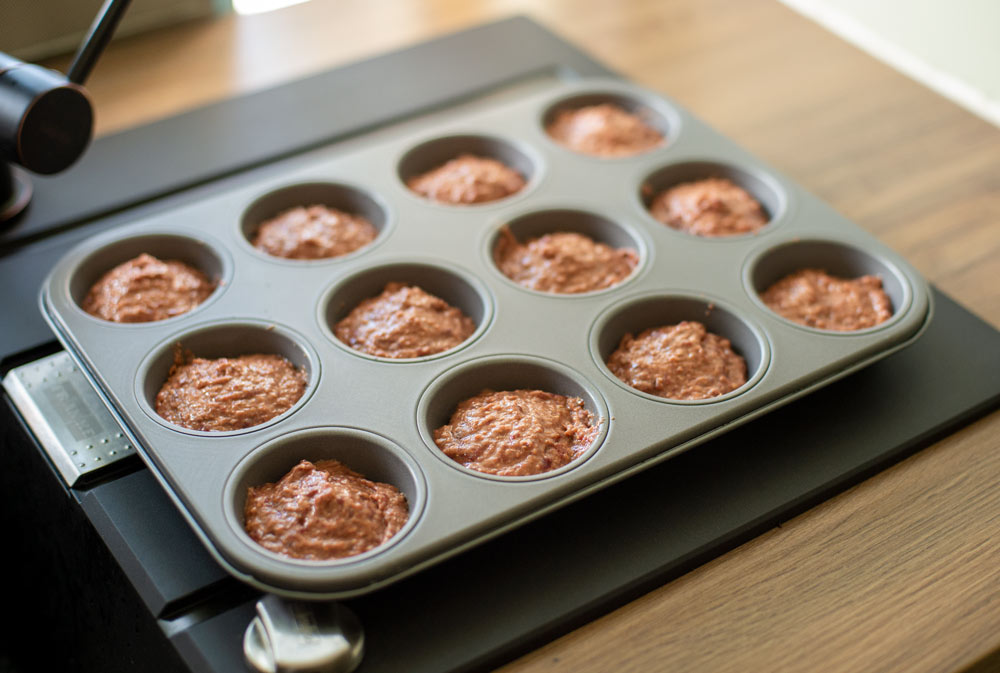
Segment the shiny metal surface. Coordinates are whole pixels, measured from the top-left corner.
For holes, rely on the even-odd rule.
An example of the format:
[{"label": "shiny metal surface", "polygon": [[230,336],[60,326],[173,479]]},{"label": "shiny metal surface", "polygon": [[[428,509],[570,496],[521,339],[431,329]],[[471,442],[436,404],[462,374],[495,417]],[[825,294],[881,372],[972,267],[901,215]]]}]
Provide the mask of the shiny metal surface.
[{"label": "shiny metal surface", "polygon": [[135,454],[135,450],[84,375],[65,351],[60,352],[11,370],[3,379],[3,386],[28,425],[68,486],[75,486],[81,479]]},{"label": "shiny metal surface", "polygon": [[256,607],[257,615],[251,622],[244,635],[244,653],[248,663],[262,673],[350,673],[359,665],[363,657],[364,637],[361,625],[354,614],[342,605],[332,602],[320,602],[314,603],[290,600],[269,594],[258,600]]}]

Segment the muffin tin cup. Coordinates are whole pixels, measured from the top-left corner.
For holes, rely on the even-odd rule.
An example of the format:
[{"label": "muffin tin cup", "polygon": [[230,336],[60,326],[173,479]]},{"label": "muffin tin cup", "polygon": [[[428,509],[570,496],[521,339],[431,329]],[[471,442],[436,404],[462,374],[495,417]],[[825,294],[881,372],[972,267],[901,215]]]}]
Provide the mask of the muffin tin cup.
[{"label": "muffin tin cup", "polygon": [[[140,328],[174,322],[179,318],[196,314],[216,300],[227,288],[233,274],[231,257],[220,242],[202,234],[175,229],[168,231],[151,231],[123,238],[118,231],[95,238],[87,247],[86,251],[81,250],[79,260],[65,275],[61,286],[52,288],[71,308],[87,318],[102,324],[128,329]],[[90,288],[105,274],[117,266],[138,256],[144,252],[164,261],[180,261],[205,274],[216,286],[212,294],[203,302],[186,313],[159,321],[131,323],[120,323],[106,320],[83,311],[82,306]]]},{"label": "muffin tin cup", "polygon": [[[545,108],[540,117],[541,130],[549,142],[560,150],[572,153],[576,156],[598,161],[617,161],[630,160],[669,147],[683,131],[684,122],[682,117],[674,106],[667,104],[660,98],[638,90],[633,87],[620,87],[615,82],[616,86],[593,87],[568,95],[561,96],[550,102]],[[660,132],[664,139],[661,145],[636,154],[621,156],[602,156],[579,152],[564,145],[548,134],[547,130],[549,126],[561,112],[568,111],[606,103],[615,105],[637,116],[653,128]]]},{"label": "muffin tin cup", "polygon": [[[556,478],[578,467],[599,450],[607,432],[610,419],[607,406],[599,390],[579,373],[559,363],[540,358],[515,355],[498,355],[459,364],[433,381],[421,397],[417,410],[417,425],[425,444],[433,455],[449,466],[471,476],[505,482],[522,482]],[[591,445],[571,462],[557,469],[537,474],[521,476],[504,476],[478,471],[467,467],[448,457],[436,444],[433,437],[434,430],[447,424],[459,403],[487,389],[494,391],[537,390],[582,399],[587,410],[592,414],[599,431]]]},{"label": "muffin tin cup", "polygon": [[[296,590],[308,592],[317,584],[322,585],[336,578],[347,568],[362,566],[373,557],[390,555],[395,546],[402,542],[421,519],[427,495],[426,481],[423,472],[412,456],[392,440],[364,429],[340,426],[308,428],[281,435],[264,443],[250,452],[233,470],[224,486],[222,514],[230,533],[239,540],[239,546],[231,547],[233,555],[229,562],[253,568],[253,577],[266,586],[290,573],[297,578]],[[367,479],[392,485],[405,495],[409,510],[408,520],[395,535],[381,545],[360,554],[337,559],[321,560],[300,559],[273,552],[256,543],[246,532],[244,514],[248,488],[278,481],[301,460],[318,461],[331,459],[338,461]]]},{"label": "muffin tin cup", "polygon": [[[521,290],[548,296],[565,297],[584,296],[616,289],[621,287],[641,274],[648,261],[649,251],[645,240],[636,228],[597,212],[555,206],[535,210],[515,216],[496,227],[486,238],[485,258],[499,277]],[[519,243],[524,244],[530,240],[551,233],[570,232],[584,235],[598,243],[602,243],[616,249],[630,248],[636,252],[639,258],[630,275],[614,286],[583,293],[559,293],[543,291],[527,287],[506,276],[496,265],[495,252],[505,229],[509,231]]]},{"label": "muffin tin cup", "polygon": [[[856,336],[891,328],[893,324],[906,314],[913,298],[913,289],[899,267],[881,255],[867,252],[853,244],[836,240],[815,238],[788,240],[760,250],[751,256],[743,271],[744,286],[752,300],[771,315],[796,328],[831,335]],[[851,279],[867,275],[879,276],[892,305],[893,315],[882,323],[865,329],[846,331],[820,329],[793,321],[775,312],[763,302],[760,296],[765,290],[782,278],[797,271],[810,268],[819,269],[837,277]]]},{"label": "muffin tin cup", "polygon": [[[140,364],[135,382],[135,394],[141,410],[156,422],[178,432],[207,437],[218,437],[242,434],[261,430],[285,419],[306,403],[318,386],[321,369],[320,360],[316,352],[303,337],[282,326],[250,320],[244,321],[233,320],[202,325],[177,334],[160,343]],[[155,411],[157,394],[166,381],[177,356],[187,353],[199,358],[213,359],[254,354],[279,355],[304,372],[307,380],[306,388],[299,400],[289,409],[265,422],[242,429],[226,431],[204,431],[187,428],[168,421]]]},{"label": "muffin tin cup", "polygon": [[[401,363],[418,362],[451,355],[473,343],[489,326],[493,316],[493,299],[486,287],[474,276],[450,264],[435,260],[397,260],[359,271],[337,282],[324,293],[318,307],[318,320],[321,330],[331,342],[353,355],[387,363]],[[477,328],[465,341],[448,350],[415,358],[392,358],[373,355],[353,348],[335,336],[335,326],[363,301],[381,294],[387,284],[392,282],[414,285],[443,300],[473,320]]]},{"label": "muffin tin cup", "polygon": [[[762,379],[770,363],[770,344],[764,333],[744,315],[723,300],[668,291],[643,295],[626,299],[600,316],[591,332],[590,341],[591,353],[602,372],[616,384],[632,393],[657,402],[682,405],[697,405],[724,402],[744,393]],[[637,335],[645,329],[677,324],[682,321],[695,321],[704,324],[708,332],[729,339],[735,352],[747,362],[747,382],[726,394],[703,399],[690,400],[661,397],[634,388],[614,375],[607,366],[607,361],[625,334]]]},{"label": "muffin tin cup", "polygon": [[650,212],[650,206],[657,195],[677,185],[712,178],[722,178],[730,181],[743,189],[760,204],[768,218],[767,224],[756,232],[728,236],[698,236],[703,241],[726,241],[773,232],[788,218],[790,208],[788,192],[766,172],[759,169],[730,162],[691,159],[669,163],[659,168],[644,179],[637,193],[642,207],[649,219],[667,230],[682,236],[697,236],[691,233],[679,230],[655,219]]},{"label": "muffin tin cup", "polygon": [[[397,169],[399,179],[404,189],[414,198],[441,208],[481,208],[506,203],[514,199],[522,198],[534,190],[544,173],[544,164],[535,151],[523,143],[492,135],[465,133],[444,136],[426,140],[409,150],[399,159]],[[409,180],[435,169],[464,154],[496,160],[519,173],[525,181],[524,188],[503,198],[476,203],[445,203],[434,200],[412,191],[408,185]]]},{"label": "muffin tin cup", "polygon": [[[892,352],[918,337],[932,313],[930,290],[916,271],[892,251],[749,153],[717,134],[667,98],[612,79],[565,80],[555,71],[550,79],[471,101],[284,161],[280,175],[270,169],[165,212],[148,215],[80,246],[58,263],[41,290],[42,313],[114,412],[142,457],[215,558],[237,578],[265,590],[304,599],[366,594],[649,466],[676,455]],[[387,545],[345,562],[298,562],[264,551],[242,533],[242,500],[247,484],[275,481],[300,459],[342,456],[350,468],[404,489],[414,509],[409,527]],[[432,432],[447,422],[457,403],[484,390],[533,389],[581,397],[600,424],[600,435],[585,453],[561,469],[525,477],[501,477],[468,470],[441,453]],[[170,369],[177,342],[201,358],[275,352],[308,371],[308,390],[295,406],[270,421],[244,430],[215,433],[189,430],[166,422],[155,413],[154,397]],[[670,400],[641,393],[615,378],[603,362],[625,333],[686,319],[698,320],[731,342],[749,365],[749,382],[726,395],[699,401]],[[472,317],[476,332],[455,349],[420,358],[395,360],[364,355],[337,341],[331,327],[357,303],[380,292],[389,281],[416,283]],[[635,247],[641,263],[624,282],[602,291],[570,295],[536,292],[519,286],[498,272],[492,255],[499,229],[507,224],[520,240],[558,229],[578,231],[615,247]],[[220,288],[189,314],[141,326],[102,322],[79,309],[80,296],[101,273],[143,251],[160,256],[166,249],[219,279]],[[894,302],[894,318],[876,328],[847,334],[805,328],[779,317],[761,303],[757,292],[780,273],[819,264],[838,274],[880,273]],[[650,217],[641,196],[642,186],[709,173],[731,176],[763,200],[773,220],[759,235],[708,239],[675,232]],[[314,201],[373,216],[380,233],[374,243],[344,257],[315,261],[281,260],[252,249],[248,238],[261,219]],[[556,110],[605,100],[645,109],[666,134],[666,143],[636,156],[607,158],[577,154],[548,138],[544,122]],[[526,173],[528,187],[507,199],[467,206],[437,205],[406,188],[406,178],[464,151],[494,156]],[[323,449],[318,438],[338,440]]]},{"label": "muffin tin cup", "polygon": [[[248,206],[239,221],[239,232],[247,247],[262,258],[278,263],[294,265],[326,263],[341,261],[369,251],[382,242],[388,234],[393,223],[389,208],[382,199],[359,187],[342,182],[311,181],[280,187],[258,198]],[[314,259],[292,259],[272,255],[253,246],[253,240],[262,224],[286,211],[296,207],[308,207],[314,205],[324,206],[366,218],[377,231],[376,238],[370,243],[343,255]]]}]

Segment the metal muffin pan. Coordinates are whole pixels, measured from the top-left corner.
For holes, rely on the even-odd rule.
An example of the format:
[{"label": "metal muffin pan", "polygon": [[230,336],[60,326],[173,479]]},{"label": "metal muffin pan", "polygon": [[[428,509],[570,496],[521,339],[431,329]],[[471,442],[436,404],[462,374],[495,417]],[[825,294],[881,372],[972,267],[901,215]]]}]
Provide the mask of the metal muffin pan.
[{"label": "metal muffin pan", "polygon": [[[374,590],[717,435],[886,355],[916,338],[931,316],[928,285],[903,259],[824,204],[664,98],[617,80],[553,80],[546,87],[505,100],[465,103],[351,142],[322,148],[288,163],[288,170],[132,223],[85,242],[59,262],[42,288],[42,311],[132,438],[147,463],[214,556],[234,575],[269,592],[312,598],[347,596]],[[277,479],[302,459],[341,458],[350,468],[400,487],[411,503],[411,521],[391,542],[360,556],[329,562],[301,561],[271,553],[252,542],[242,530],[242,509],[247,486]],[[457,402],[484,389],[534,388],[582,397],[601,425],[599,437],[585,454],[565,468],[533,477],[505,478],[476,473],[448,460],[433,444],[432,431],[446,421]],[[261,426],[229,433],[187,431],[157,417],[151,404],[177,342],[203,357],[277,351],[307,370],[308,392],[293,409]],[[613,376],[603,363],[624,333],[693,318],[730,340],[748,362],[748,384],[719,398],[692,402],[662,399],[631,389]],[[478,325],[474,336],[450,352],[406,360],[376,358],[352,351],[333,337],[332,324],[360,300],[378,293],[388,280],[415,282],[463,309]],[[525,289],[499,274],[491,255],[501,227],[508,224],[520,238],[568,228],[638,252],[640,260],[632,275],[616,287],[582,295],[553,295]],[[211,298],[189,314],[154,323],[119,325],[90,317],[79,306],[86,289],[101,273],[140,252],[188,261],[220,282]],[[893,319],[872,329],[843,334],[802,327],[771,313],[756,293],[782,274],[805,266],[821,266],[836,274],[879,273],[894,304]],[[711,240],[680,233],[654,220],[645,208],[651,189],[710,175],[726,175],[758,197],[772,220],[756,235]],[[285,208],[319,202],[370,215],[380,233],[373,244],[340,258],[311,261],[272,259],[249,244],[257,222]],[[548,138],[543,125],[559,107],[611,100],[645,111],[667,136],[664,146],[637,156],[607,159],[577,154]],[[431,202],[407,190],[405,178],[465,151],[491,155],[521,168],[529,184],[517,195],[487,204],[452,206]]]}]

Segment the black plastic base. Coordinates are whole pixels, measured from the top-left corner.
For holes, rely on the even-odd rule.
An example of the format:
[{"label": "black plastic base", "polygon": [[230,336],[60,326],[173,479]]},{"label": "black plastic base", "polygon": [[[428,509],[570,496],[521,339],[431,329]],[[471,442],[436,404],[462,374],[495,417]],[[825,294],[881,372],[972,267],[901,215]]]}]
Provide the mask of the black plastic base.
[{"label": "black plastic base", "polygon": [[117,671],[154,670],[166,673],[179,673],[189,670],[165,638],[155,617],[146,609],[132,585],[80,507],[74,492],[67,491],[59,476],[23,426],[18,423],[6,403],[0,411],[0,445],[3,449],[0,470],[0,490],[5,494],[0,511],[0,526],[7,540],[9,554],[5,566],[10,578],[3,594],[7,605],[0,646],[9,655],[12,667],[8,673],[45,670],[58,671]]}]

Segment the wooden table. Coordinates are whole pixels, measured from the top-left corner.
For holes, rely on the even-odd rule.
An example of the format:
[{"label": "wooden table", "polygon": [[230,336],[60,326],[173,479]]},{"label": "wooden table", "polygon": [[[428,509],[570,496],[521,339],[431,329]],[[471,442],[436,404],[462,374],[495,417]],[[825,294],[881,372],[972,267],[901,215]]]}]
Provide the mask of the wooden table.
[{"label": "wooden table", "polygon": [[[808,188],[908,258],[928,279],[998,328],[1000,320],[1000,131],[869,57],[772,0],[341,0],[317,0],[269,14],[195,23],[115,43],[88,83],[97,107],[99,133],[109,132],[515,13],[527,13],[640,84],[668,93],[696,114]],[[543,671],[919,671],[1000,670],[1000,413],[994,413],[884,472],[679,579],[504,667],[505,673]]]}]

